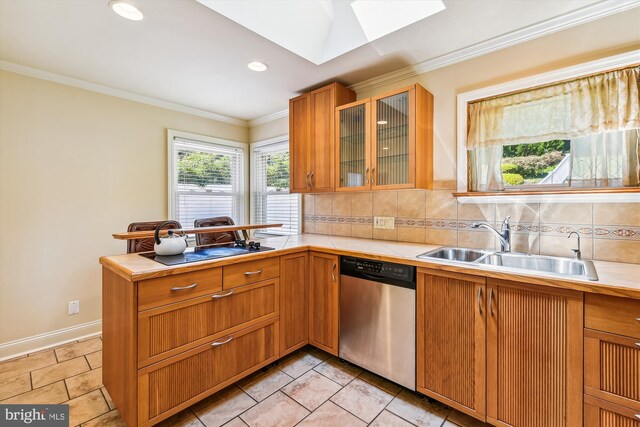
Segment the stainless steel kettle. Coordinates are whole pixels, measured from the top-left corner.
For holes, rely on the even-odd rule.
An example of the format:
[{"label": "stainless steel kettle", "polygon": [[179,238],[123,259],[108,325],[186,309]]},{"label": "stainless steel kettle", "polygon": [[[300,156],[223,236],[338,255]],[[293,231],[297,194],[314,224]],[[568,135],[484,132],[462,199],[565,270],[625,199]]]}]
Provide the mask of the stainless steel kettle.
[{"label": "stainless steel kettle", "polygon": [[166,256],[182,254],[188,246],[186,235],[182,236],[175,234],[173,229],[167,230],[167,235],[162,237],[159,234],[162,227],[173,222],[165,222],[158,225],[155,230],[154,237],[155,241],[154,246],[154,250],[157,255]]}]

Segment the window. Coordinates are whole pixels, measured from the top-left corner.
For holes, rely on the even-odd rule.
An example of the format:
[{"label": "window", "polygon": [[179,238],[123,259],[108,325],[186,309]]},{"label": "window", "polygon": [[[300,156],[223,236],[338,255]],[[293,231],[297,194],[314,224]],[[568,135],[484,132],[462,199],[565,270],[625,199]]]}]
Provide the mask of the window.
[{"label": "window", "polygon": [[252,223],[283,223],[283,228],[265,229],[260,233],[283,235],[298,234],[300,230],[300,194],[289,194],[289,147],[288,140],[280,138],[278,140],[261,143],[257,143],[252,146]]},{"label": "window", "polygon": [[458,165],[459,191],[484,192],[516,192],[520,190],[544,192],[556,190],[612,189],[624,187],[636,192],[640,186],[640,112],[639,83],[640,69],[637,63],[637,56],[630,54],[606,59],[508,84],[460,95],[458,101],[459,114]]},{"label": "window", "polygon": [[169,210],[171,218],[177,220],[185,227],[193,226],[194,220],[198,219],[221,216],[229,216],[238,224],[245,224],[245,144],[174,131],[169,131],[168,143],[169,147]]}]

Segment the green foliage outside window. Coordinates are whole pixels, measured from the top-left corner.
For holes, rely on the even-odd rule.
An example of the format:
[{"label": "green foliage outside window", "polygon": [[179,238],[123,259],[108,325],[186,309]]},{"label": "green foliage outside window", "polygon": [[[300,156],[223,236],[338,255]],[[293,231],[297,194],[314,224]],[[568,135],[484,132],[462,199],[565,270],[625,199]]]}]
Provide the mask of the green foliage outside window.
[{"label": "green foliage outside window", "polygon": [[278,190],[289,188],[289,153],[280,153],[278,154],[272,154],[268,156],[266,169],[267,179],[267,187],[274,187]]},{"label": "green foliage outside window", "polygon": [[503,180],[506,185],[536,184],[553,171],[562,160],[570,151],[570,140],[553,140],[531,144],[526,144],[508,145],[503,147],[503,157],[501,167],[503,176]]},{"label": "green foliage outside window", "polygon": [[231,160],[229,156],[220,155],[200,152],[178,152],[178,184],[193,184],[204,188],[208,185],[227,185],[231,184]]}]

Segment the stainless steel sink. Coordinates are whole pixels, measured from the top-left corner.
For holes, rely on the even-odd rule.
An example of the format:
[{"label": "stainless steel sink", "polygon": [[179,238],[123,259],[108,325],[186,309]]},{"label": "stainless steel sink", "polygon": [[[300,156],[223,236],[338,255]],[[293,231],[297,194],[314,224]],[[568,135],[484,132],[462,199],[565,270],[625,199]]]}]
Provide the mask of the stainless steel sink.
[{"label": "stainless steel sink", "polygon": [[472,262],[490,253],[490,252],[472,249],[463,248],[445,247],[416,256],[419,258],[433,258],[453,261]]},{"label": "stainless steel sink", "polygon": [[491,266],[509,270],[513,269],[564,276],[570,276],[584,278],[594,281],[599,279],[593,263],[589,260],[583,260],[549,256],[496,252],[454,247],[445,247],[416,256],[423,259],[432,259],[456,262],[467,264]]}]

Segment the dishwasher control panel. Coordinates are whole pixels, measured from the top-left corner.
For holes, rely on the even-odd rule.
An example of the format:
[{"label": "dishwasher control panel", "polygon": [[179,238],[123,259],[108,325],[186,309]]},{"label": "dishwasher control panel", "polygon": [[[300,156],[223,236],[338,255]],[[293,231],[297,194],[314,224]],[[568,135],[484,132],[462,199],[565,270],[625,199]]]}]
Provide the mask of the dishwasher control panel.
[{"label": "dishwasher control panel", "polygon": [[352,275],[349,273],[358,273],[382,279],[392,279],[409,282],[415,282],[415,267],[399,264],[359,258],[343,256],[341,259],[341,274]]}]

